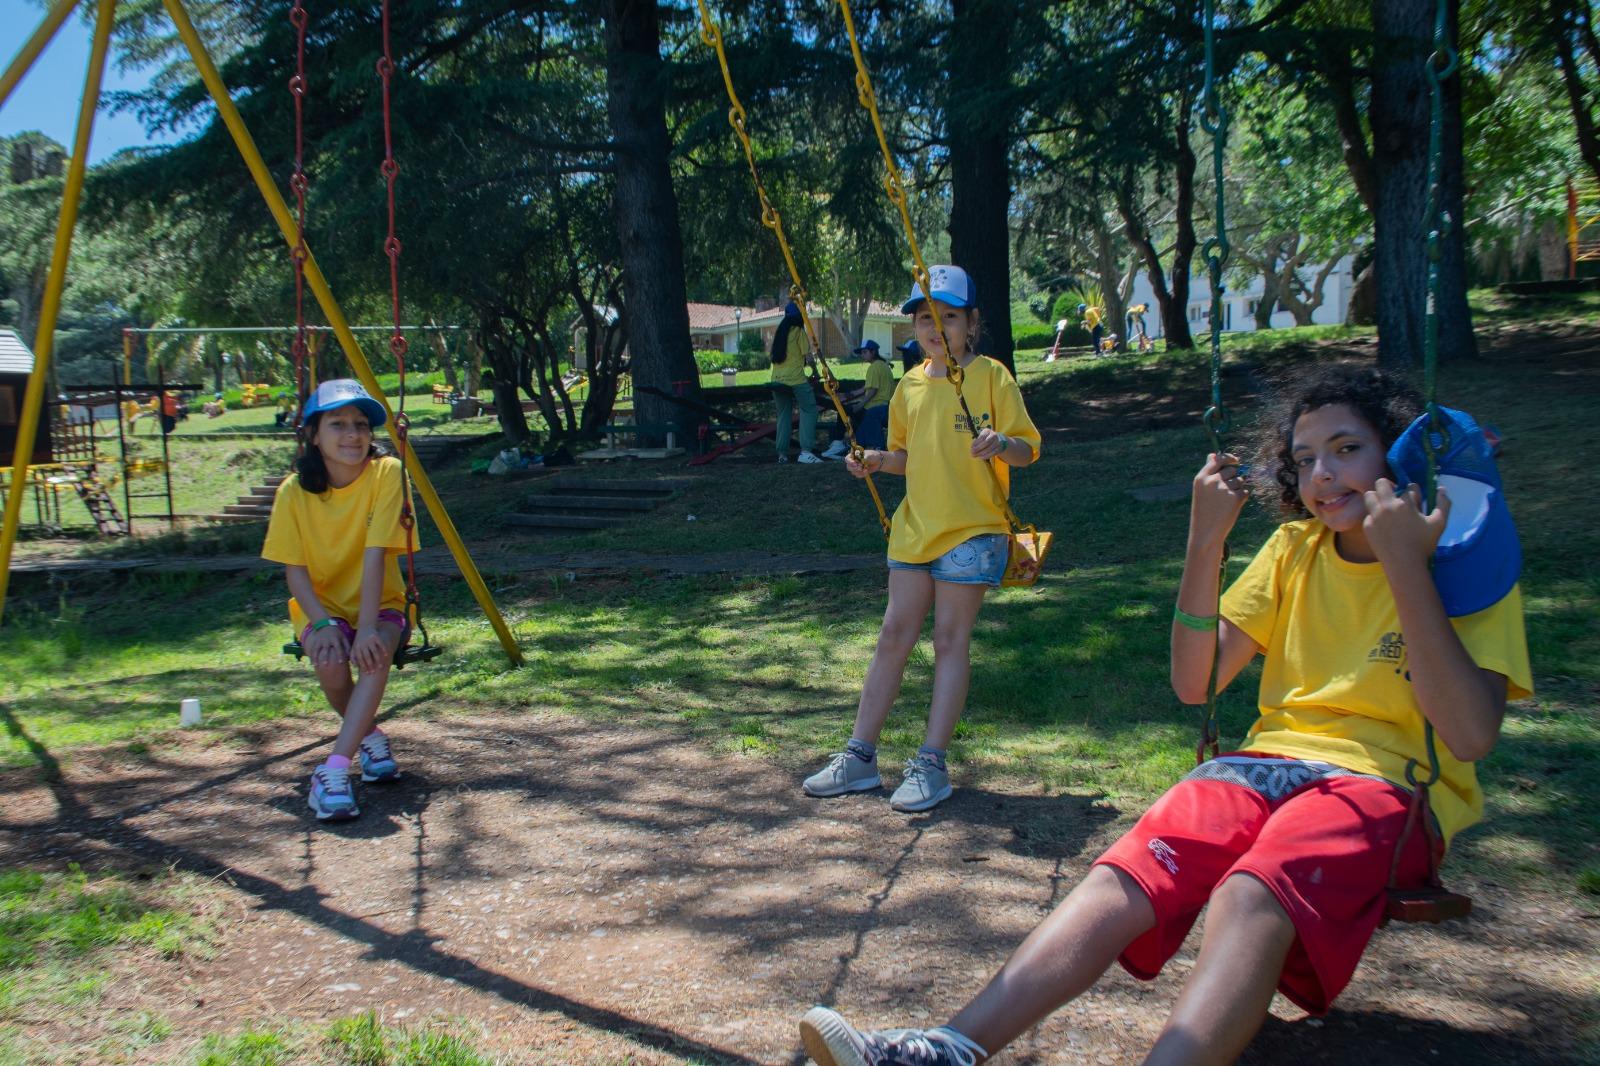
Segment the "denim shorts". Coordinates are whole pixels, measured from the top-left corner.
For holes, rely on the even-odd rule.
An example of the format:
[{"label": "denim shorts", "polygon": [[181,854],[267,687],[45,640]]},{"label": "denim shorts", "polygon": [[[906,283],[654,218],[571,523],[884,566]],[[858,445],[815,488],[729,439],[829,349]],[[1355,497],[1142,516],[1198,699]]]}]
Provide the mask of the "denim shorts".
[{"label": "denim shorts", "polygon": [[960,543],[932,561],[923,563],[911,563],[889,558],[888,568],[927,572],[934,580],[955,584],[979,584],[994,588],[1000,587],[1009,559],[1009,537],[1005,534],[980,534]]}]

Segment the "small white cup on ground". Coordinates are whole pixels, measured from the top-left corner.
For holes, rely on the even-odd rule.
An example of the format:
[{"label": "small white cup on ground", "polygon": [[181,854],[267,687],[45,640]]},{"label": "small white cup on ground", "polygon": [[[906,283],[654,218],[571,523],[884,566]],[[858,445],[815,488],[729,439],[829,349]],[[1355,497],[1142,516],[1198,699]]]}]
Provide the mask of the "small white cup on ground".
[{"label": "small white cup on ground", "polygon": [[198,727],[201,723],[201,706],[198,698],[185,698],[181,700],[180,711],[180,727],[185,728]]}]

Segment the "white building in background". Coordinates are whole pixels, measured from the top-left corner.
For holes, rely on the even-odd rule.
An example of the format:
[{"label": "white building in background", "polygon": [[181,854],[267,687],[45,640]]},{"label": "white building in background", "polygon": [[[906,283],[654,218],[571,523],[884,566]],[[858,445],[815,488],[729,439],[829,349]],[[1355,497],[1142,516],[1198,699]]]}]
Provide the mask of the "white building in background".
[{"label": "white building in background", "polygon": [[[1353,256],[1347,255],[1340,259],[1325,281],[1323,303],[1312,313],[1312,322],[1320,326],[1346,323],[1354,278],[1352,270]],[[1229,285],[1224,294],[1224,331],[1248,332],[1256,330],[1255,313],[1264,292],[1264,280],[1258,272],[1245,284]],[[1192,333],[1210,328],[1211,293],[1209,279],[1203,271],[1191,277],[1187,314]],[[1137,273],[1128,305],[1146,303],[1150,308],[1145,320],[1148,333],[1153,338],[1163,336],[1163,329],[1156,299],[1146,273],[1142,269]],[[1295,326],[1293,315],[1281,308],[1272,313],[1271,328],[1286,328]],[[1313,284],[1317,273],[1325,263],[1303,267],[1300,273],[1308,285]],[[1126,324],[1108,324],[1109,328],[1121,334]],[[1197,256],[1196,263],[1204,266]]]}]

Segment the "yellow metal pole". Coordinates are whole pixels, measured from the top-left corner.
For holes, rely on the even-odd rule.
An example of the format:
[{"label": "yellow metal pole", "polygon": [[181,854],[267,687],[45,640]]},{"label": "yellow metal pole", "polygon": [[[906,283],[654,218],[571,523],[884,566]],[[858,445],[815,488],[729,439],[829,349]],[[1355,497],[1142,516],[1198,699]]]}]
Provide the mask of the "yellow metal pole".
[{"label": "yellow metal pole", "polygon": [[49,11],[0,77],[0,106],[4,105],[9,96],[53,38],[77,4],[79,0],[60,0]]},{"label": "yellow metal pole", "polygon": [[11,481],[14,490],[7,494],[0,529],[0,621],[2,621],[9,580],[9,566],[18,528],[28,471],[43,407],[45,390],[70,251],[86,169],[94,116],[97,108],[116,0],[98,0],[95,30],[75,132],[73,152],[68,169],[34,346],[35,364],[28,382],[18,427]]},{"label": "yellow metal pole", "polygon": [[[182,0],[162,0],[190,54],[222,118],[291,250],[298,244],[295,221],[185,9]],[[495,630],[509,659],[517,666],[523,663],[521,651],[436,491],[408,442],[406,459],[411,476],[478,603]],[[329,325],[359,379],[370,394],[383,405],[392,423],[392,410],[314,257],[308,253],[304,266],[305,275]]]},{"label": "yellow metal pole", "polygon": [[129,330],[124,329],[122,335],[124,355],[124,385],[132,387],[131,375],[131,364],[133,344],[133,336]]}]

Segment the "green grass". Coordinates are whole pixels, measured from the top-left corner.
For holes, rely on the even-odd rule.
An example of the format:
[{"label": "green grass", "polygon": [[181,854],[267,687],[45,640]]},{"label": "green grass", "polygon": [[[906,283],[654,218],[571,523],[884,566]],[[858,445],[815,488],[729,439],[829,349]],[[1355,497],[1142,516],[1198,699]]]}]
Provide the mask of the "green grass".
[{"label": "green grass", "polygon": [[[76,1020],[101,1016],[98,1004],[108,984],[123,971],[128,960],[146,954],[170,958],[182,955],[207,957],[213,929],[204,886],[187,876],[166,873],[146,878],[114,874],[91,876],[74,865],[65,873],[43,873],[22,868],[0,872],[0,1061],[52,1062],[61,1049],[44,1045],[36,1035],[53,1021],[68,1016]],[[144,1014],[133,1017],[106,1016],[99,1050],[107,1055],[161,1043],[172,1033],[172,1025],[156,1015]]]},{"label": "green grass", "polygon": [[327,1025],[250,1028],[236,1033],[207,1036],[189,1060],[195,1066],[284,1066],[322,1063],[326,1066],[493,1066],[498,1060],[476,1052],[472,1042],[454,1033],[475,1028],[470,1023],[443,1020],[430,1026],[398,1027],[385,1025],[371,1012],[337,1019]]}]

